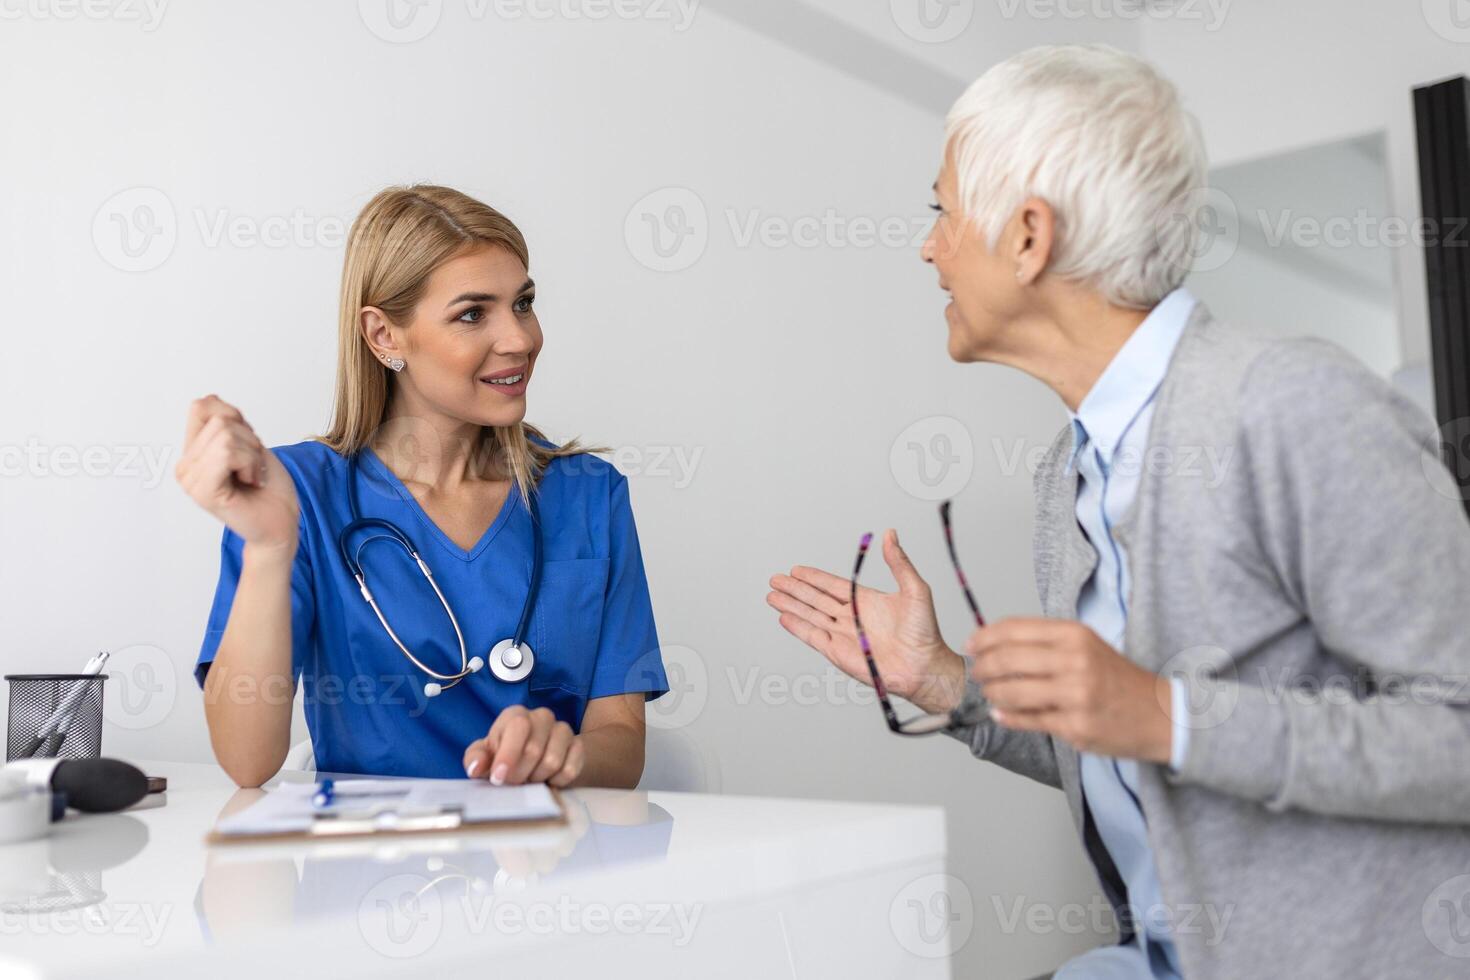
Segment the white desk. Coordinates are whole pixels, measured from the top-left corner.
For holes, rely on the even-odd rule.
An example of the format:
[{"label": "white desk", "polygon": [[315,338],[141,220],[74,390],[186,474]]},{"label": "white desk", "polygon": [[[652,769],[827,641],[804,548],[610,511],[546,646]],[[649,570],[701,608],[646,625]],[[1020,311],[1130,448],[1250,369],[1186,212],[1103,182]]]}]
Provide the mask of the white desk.
[{"label": "white desk", "polygon": [[581,790],[566,794],[572,818],[565,827],[294,844],[206,845],[202,838],[220,814],[248,803],[260,791],[238,791],[214,765],[142,762],[141,769],[170,780],[162,805],[109,816],[70,816],[45,840],[0,847],[0,970],[2,978],[190,977],[208,980],[405,975],[438,979],[458,976],[715,977],[948,977],[943,881],[945,840],[941,809],[635,791]]}]

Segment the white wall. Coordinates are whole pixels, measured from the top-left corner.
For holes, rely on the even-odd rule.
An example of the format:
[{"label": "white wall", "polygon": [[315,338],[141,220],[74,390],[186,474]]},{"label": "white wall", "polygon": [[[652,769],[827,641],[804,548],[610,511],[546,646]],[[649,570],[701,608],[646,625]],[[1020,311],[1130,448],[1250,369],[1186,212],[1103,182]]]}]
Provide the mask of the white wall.
[{"label": "white wall", "polygon": [[[1141,52],[1177,83],[1203,124],[1212,161],[1220,165],[1379,130],[1386,131],[1392,214],[1413,219],[1420,211],[1411,88],[1470,70],[1470,26],[1457,27],[1451,15],[1460,8],[1454,0],[1388,3],[1373,0],[1296,0],[1290,3],[1244,2],[1229,3],[1215,30],[1202,30],[1200,22],[1173,16],[1141,21]],[[1418,247],[1394,248],[1398,290],[1398,314],[1405,361],[1423,360],[1428,352],[1423,257]]]},{"label": "white wall", "polygon": [[1329,288],[1321,280],[1274,260],[1270,254],[1240,249],[1226,267],[1193,277],[1190,290],[1231,325],[1280,336],[1314,336],[1337,343],[1388,380],[1400,366],[1396,318],[1392,307]]},{"label": "white wall", "polygon": [[1394,249],[1383,244],[1380,236],[1355,231],[1384,222],[1390,211],[1387,201],[1388,183],[1381,136],[1330,142],[1213,169],[1209,187],[1220,207],[1216,222],[1208,223],[1214,239],[1188,280],[1189,288],[1231,325],[1281,336],[1314,336],[1334,341],[1387,379],[1403,366],[1395,300]]},{"label": "white wall", "polygon": [[[844,686],[783,694],[779,685],[826,683],[818,658],[781,633],[763,600],[768,575],[802,561],[845,571],[860,531],[898,525],[920,567],[931,574],[952,643],[965,635],[963,608],[944,559],[933,503],[915,496],[914,464],[890,465],[890,450],[902,432],[924,444],[947,424],[974,475],[958,489],[957,528],[976,591],[992,617],[1037,611],[1030,559],[1030,474],[1013,456],[1045,445],[1064,419],[1059,403],[1036,383],[996,368],[955,366],[945,358],[941,298],[914,247],[937,162],[939,110],[920,107],[926,63],[967,81],[999,56],[1041,40],[1090,37],[1131,44],[1133,24],[1020,17],[983,4],[958,39],[927,45],[898,32],[883,3],[819,6],[900,54],[892,70],[914,86],[897,96],[860,81],[841,50],[810,58],[801,39],[722,18],[713,2],[681,33],[670,22],[473,19],[464,0],[445,0],[439,26],[417,43],[388,43],[367,31],[354,3],[177,3],[152,27],[112,18],[63,20],[46,2],[0,24],[0,215],[0,278],[6,297],[0,438],[7,468],[0,511],[0,666],[6,671],[74,670],[97,648],[113,649],[106,749],[124,756],[201,760],[211,757],[191,670],[217,574],[219,529],[172,482],[187,401],[212,391],[239,405],[269,444],[293,442],[324,428],[331,398],[340,232],[370,195],[389,182],[432,180],[453,184],[507,211],[529,235],[547,339],[530,415],[557,436],[577,434],[624,449],[663,643],[676,647],[695,690],[671,718],[705,756],[709,784],[728,793],[890,800],[945,805],[950,817],[952,869],[973,895],[976,924],[956,963],[961,975],[1022,976],[1050,968],[1092,937],[1000,932],[999,908],[1087,900],[1096,890],[1059,795],[971,759],[951,741],[901,742]],[[637,201],[667,187],[695,195],[655,197],[705,209],[708,247],[684,270],[655,272]],[[847,231],[830,248],[740,244],[731,225],[774,218],[777,228],[830,213],[838,221],[898,219],[914,231],[893,247],[862,245]],[[177,234],[130,258],[114,219],[166,227],[171,214]],[[654,465],[669,451],[699,461],[688,484]],[[284,230],[285,245],[258,244],[248,234]],[[214,238],[219,220],[238,223],[242,237]]]}]

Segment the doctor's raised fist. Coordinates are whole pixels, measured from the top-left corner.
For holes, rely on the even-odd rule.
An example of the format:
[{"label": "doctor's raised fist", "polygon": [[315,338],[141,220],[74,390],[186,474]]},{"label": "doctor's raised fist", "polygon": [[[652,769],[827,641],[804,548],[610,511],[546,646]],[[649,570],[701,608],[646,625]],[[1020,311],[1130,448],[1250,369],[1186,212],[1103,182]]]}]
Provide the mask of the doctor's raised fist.
[{"label": "doctor's raised fist", "polygon": [[220,520],[253,547],[294,551],[298,541],[299,504],[293,480],[278,458],[260,440],[238,409],[212,394],[190,403],[183,454],[175,469],[176,479],[193,500]]}]

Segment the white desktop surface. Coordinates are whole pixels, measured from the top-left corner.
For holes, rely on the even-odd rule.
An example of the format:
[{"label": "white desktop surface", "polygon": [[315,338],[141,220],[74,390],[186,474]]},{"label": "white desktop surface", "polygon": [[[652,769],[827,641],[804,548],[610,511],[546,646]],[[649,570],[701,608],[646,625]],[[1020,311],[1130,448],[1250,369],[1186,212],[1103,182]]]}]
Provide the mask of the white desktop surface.
[{"label": "white desktop surface", "polygon": [[[594,789],[564,793],[571,819],[564,826],[315,842],[206,845],[204,837],[222,812],[247,804],[259,791],[240,791],[213,765],[154,762],[139,767],[169,780],[168,792],[120,815],[70,815],[44,840],[0,846],[0,978],[190,977],[217,980],[228,978],[417,976],[565,976],[575,968],[589,977],[948,977],[945,940],[929,934],[912,906],[928,880],[944,872],[945,832],[940,808]],[[278,779],[309,780],[311,775],[289,772]]]}]

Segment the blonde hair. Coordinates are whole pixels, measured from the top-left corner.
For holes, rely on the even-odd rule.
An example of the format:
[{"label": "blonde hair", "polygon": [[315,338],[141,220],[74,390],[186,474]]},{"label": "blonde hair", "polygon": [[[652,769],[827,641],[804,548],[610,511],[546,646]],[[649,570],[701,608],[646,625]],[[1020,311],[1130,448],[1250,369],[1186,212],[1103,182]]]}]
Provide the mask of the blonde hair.
[{"label": "blonde hair", "polygon": [[[368,202],[354,222],[347,241],[340,295],[337,385],[332,419],[327,434],[315,438],[345,457],[365,448],[386,420],[392,372],[375,357],[360,329],[360,312],[366,306],[378,307],[393,323],[408,323],[431,275],[443,263],[469,249],[485,246],[507,249],[529,268],[529,252],[521,231],[502,213],[456,190],[438,185],[389,186]],[[510,426],[484,427],[474,457],[496,461],[513,479],[523,499],[528,500],[546,466],[555,458],[592,451],[573,440],[562,447],[553,446],[537,428],[523,422]]]}]

